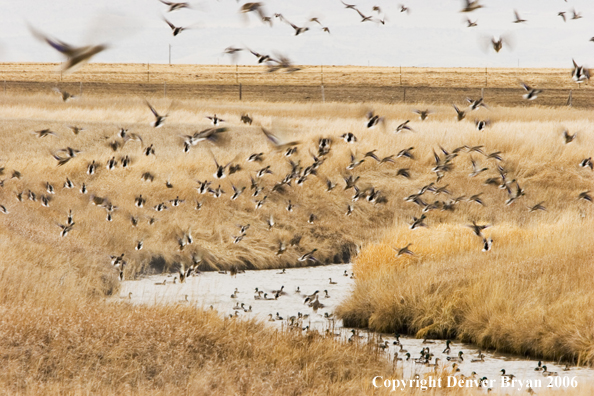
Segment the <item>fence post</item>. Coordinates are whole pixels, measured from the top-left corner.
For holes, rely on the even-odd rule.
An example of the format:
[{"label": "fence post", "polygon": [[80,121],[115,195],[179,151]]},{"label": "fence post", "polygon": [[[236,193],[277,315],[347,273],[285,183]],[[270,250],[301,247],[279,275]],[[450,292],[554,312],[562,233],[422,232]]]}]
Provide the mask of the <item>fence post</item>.
[{"label": "fence post", "polygon": [[167,86],[165,81],[164,83],[164,98],[168,97],[167,96]]},{"label": "fence post", "polygon": [[321,87],[322,101],[324,104],[325,102],[325,95],[324,86],[322,83]]},{"label": "fence post", "polygon": [[406,88],[404,88],[403,91],[403,103],[406,103]]},{"label": "fence post", "polygon": [[240,82],[239,87],[239,100],[242,100],[242,85]]}]

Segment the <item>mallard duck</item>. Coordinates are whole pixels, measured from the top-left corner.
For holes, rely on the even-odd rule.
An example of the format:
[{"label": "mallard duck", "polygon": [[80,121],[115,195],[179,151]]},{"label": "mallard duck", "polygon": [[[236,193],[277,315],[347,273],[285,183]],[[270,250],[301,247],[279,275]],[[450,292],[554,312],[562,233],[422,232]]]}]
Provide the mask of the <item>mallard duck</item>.
[{"label": "mallard duck", "polygon": [[298,261],[302,262],[306,261],[310,261],[317,262],[318,260],[314,257],[313,256],[313,252],[314,254],[317,250],[317,248],[316,248],[311,251],[307,253],[306,253],[298,258]]},{"label": "mallard duck", "polygon": [[395,131],[395,133],[399,133],[406,130],[413,132],[415,131],[408,125],[410,121],[411,120],[407,120],[402,123],[398,125]]},{"label": "mallard duck", "polygon": [[592,170],[594,170],[594,164],[592,160],[592,157],[589,157],[582,160],[579,165],[580,167],[584,167],[584,168],[588,167]]},{"label": "mallard duck", "polygon": [[353,133],[349,132],[341,135],[339,136],[347,143],[355,143],[357,142],[357,138],[356,137]]},{"label": "mallard duck", "polygon": [[455,110],[457,114],[457,120],[460,121],[464,119],[466,115],[466,113],[464,110],[460,110],[455,104],[452,104],[452,105]]},{"label": "mallard duck", "polygon": [[420,218],[414,217],[413,215],[413,220],[410,227],[411,230],[420,227],[426,227],[428,226],[424,223],[424,219],[426,218],[425,214],[422,214]]},{"label": "mallard duck", "polygon": [[547,377],[552,376],[558,376],[558,372],[554,372],[548,371],[547,367],[548,366],[544,365],[542,367],[542,372],[543,376]]},{"label": "mallard duck", "polygon": [[137,197],[135,197],[135,206],[142,208],[144,205],[146,201],[146,199],[142,197],[142,194],[141,194]]},{"label": "mallard duck", "polygon": [[71,231],[75,224],[73,221],[72,224],[66,225],[58,224],[58,225],[61,229],[62,230],[60,234],[61,237],[64,237]]},{"label": "mallard duck", "polygon": [[527,93],[523,95],[523,98],[527,100],[532,100],[537,99],[538,95],[543,91],[539,89],[535,89],[522,82],[521,84],[523,88],[527,91]]},{"label": "mallard duck", "polygon": [[405,247],[401,248],[392,247],[394,251],[398,252],[397,253],[397,257],[398,257],[404,254],[412,255],[411,256],[415,254],[408,248],[412,245],[412,243],[408,243]]},{"label": "mallard duck", "polygon": [[590,76],[590,72],[588,69],[583,66],[578,66],[576,62],[572,59],[573,64],[574,68],[572,72],[572,78],[576,83],[580,84],[584,82],[589,80]]},{"label": "mallard duck", "polygon": [[457,357],[452,357],[448,356],[447,359],[448,361],[452,362],[461,363],[464,361],[463,356],[463,351],[459,351]]},{"label": "mallard duck", "polygon": [[445,354],[449,354],[451,350],[450,345],[452,341],[450,340],[446,340],[446,346],[444,350],[441,352]]},{"label": "mallard duck", "polygon": [[415,148],[413,147],[409,147],[398,152],[397,157],[398,158],[402,157],[406,157],[413,160],[415,159],[413,154],[412,151]]},{"label": "mallard duck", "polygon": [[484,362],[484,357],[485,357],[479,350],[479,354],[477,359],[472,359],[471,362],[474,363],[480,362]]},{"label": "mallard duck", "polygon": [[162,115],[160,115],[150,103],[146,100],[145,101],[146,105],[147,105],[155,117],[155,121],[150,125],[154,127],[154,128],[158,128],[162,126],[164,123],[167,116],[168,118],[168,114]]},{"label": "mallard duck", "polygon": [[491,238],[483,238],[483,247],[482,251],[485,252],[489,251],[491,248],[493,243],[493,239]]},{"label": "mallard duck", "polygon": [[313,301],[314,298],[318,296],[317,295],[319,292],[319,290],[316,290],[313,294],[306,296],[305,301],[304,299],[304,304],[309,303],[307,302]]}]

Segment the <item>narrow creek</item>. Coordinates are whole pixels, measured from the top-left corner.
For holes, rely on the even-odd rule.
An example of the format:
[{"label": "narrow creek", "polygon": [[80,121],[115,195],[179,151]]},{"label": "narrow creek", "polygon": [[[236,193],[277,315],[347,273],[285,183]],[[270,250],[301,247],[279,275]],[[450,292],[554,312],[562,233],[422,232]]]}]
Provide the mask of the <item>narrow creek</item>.
[{"label": "narrow creek", "polygon": [[[205,272],[189,278],[183,283],[173,283],[175,275],[159,275],[144,277],[139,280],[123,281],[119,297],[135,304],[191,304],[208,310],[211,306],[223,315],[234,315],[244,318],[257,318],[273,326],[287,326],[290,316],[309,315],[302,321],[302,327],[317,330],[321,333],[329,331],[346,339],[353,335],[353,329],[343,327],[340,320],[328,319],[342,300],[350,294],[354,281],[351,277],[352,264],[333,265],[276,270],[248,271],[232,276],[215,272]],[[431,363],[440,358],[439,365],[451,367],[452,363],[446,358],[458,356],[459,351],[463,352],[464,361],[458,364],[460,374],[477,379],[484,377],[495,381],[494,389],[501,386],[501,369],[522,381],[541,380],[541,390],[546,388],[549,383],[563,385],[563,377],[574,378],[574,385],[594,384],[594,369],[574,366],[564,372],[565,364],[548,361],[542,361],[549,372],[557,372],[559,378],[544,377],[541,371],[535,371],[538,361],[502,353],[483,351],[484,362],[471,362],[478,359],[479,349],[472,345],[453,341],[450,354],[442,353],[446,346],[445,340],[432,340],[428,343],[409,337],[400,337],[401,345],[394,345],[394,334],[379,334],[356,330],[358,342],[378,342],[380,335],[389,346],[384,351],[388,359],[393,359],[395,351],[404,360],[395,362],[402,369],[403,378],[412,378],[417,374],[431,373],[434,369],[414,360],[421,356],[422,348],[429,348],[434,357]],[[313,294],[317,290],[322,307],[316,312],[304,302],[307,295]],[[255,299],[255,288],[267,294],[268,299]],[[282,288],[284,293],[274,300],[274,292]],[[516,385],[514,389],[527,391],[527,387]],[[244,309],[233,309],[243,304]],[[406,352],[412,357],[407,361]]]}]

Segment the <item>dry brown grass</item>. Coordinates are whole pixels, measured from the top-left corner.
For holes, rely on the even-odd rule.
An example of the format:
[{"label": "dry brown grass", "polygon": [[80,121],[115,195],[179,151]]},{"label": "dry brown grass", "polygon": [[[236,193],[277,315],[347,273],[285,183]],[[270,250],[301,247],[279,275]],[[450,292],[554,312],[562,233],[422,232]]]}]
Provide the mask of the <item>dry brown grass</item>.
[{"label": "dry brown grass", "polygon": [[[162,395],[166,394],[209,395],[309,395],[321,392],[332,395],[357,394],[371,387],[370,378],[376,375],[395,376],[391,366],[370,347],[341,343],[317,334],[274,330],[261,323],[224,318],[217,313],[180,305],[154,307],[132,306],[126,303],[78,302],[47,306],[43,303],[26,301],[17,305],[3,305],[0,327],[1,349],[0,391],[4,394],[38,395],[43,394],[79,395],[84,394],[119,395],[123,394]],[[68,288],[53,287],[53,294],[71,292]]]},{"label": "dry brown grass", "polygon": [[[477,247],[477,237],[459,225],[448,224],[436,226],[420,235],[413,235],[409,230],[397,229],[381,244],[370,247],[358,258],[357,275],[357,288],[351,299],[342,306],[340,313],[349,321],[383,332],[405,332],[421,337],[455,338],[477,344],[483,348],[493,348],[518,354],[591,364],[594,358],[592,294],[590,290],[592,247],[587,244],[588,232],[593,222],[584,220],[575,215],[556,220],[556,225],[545,224],[520,227],[513,224],[499,224],[492,234],[495,241],[492,253],[482,253]],[[402,245],[413,240],[416,257],[396,257],[389,244]]]},{"label": "dry brown grass", "polygon": [[[577,199],[579,192],[593,189],[592,170],[577,167],[580,159],[591,156],[591,121],[573,119],[584,138],[577,146],[563,144],[556,133],[549,133],[554,127],[547,117],[534,111],[524,113],[525,121],[520,121],[515,109],[499,112],[507,121],[497,122],[490,131],[473,139],[460,130],[455,134],[447,134],[448,123],[441,123],[441,132],[419,134],[412,138],[411,145],[422,147],[432,141],[450,149],[464,143],[489,147],[485,152],[502,151],[504,159],[501,164],[526,191],[526,196],[509,206],[505,205],[508,195],[495,187],[482,185],[486,178],[496,176],[494,162],[485,161],[481,154],[465,154],[454,159],[454,167],[437,186],[448,185],[453,197],[481,193],[485,206],[465,202],[453,212],[432,211],[427,214],[427,228],[411,230],[397,213],[392,229],[379,244],[370,245],[361,252],[356,261],[357,285],[352,297],[341,306],[338,313],[348,324],[367,327],[382,332],[402,332],[422,337],[455,338],[489,348],[525,355],[590,364],[594,363],[594,297],[590,285],[593,275],[591,234],[593,210],[590,202]],[[482,240],[465,227],[473,221],[482,224],[493,224],[482,233],[494,240],[491,252],[481,252]],[[471,170],[467,160],[471,156],[490,169],[475,178],[467,177]],[[402,247],[411,242],[415,256],[397,256],[392,247]],[[547,211],[530,212],[528,208],[542,201]],[[428,193],[422,196],[428,203],[441,198]],[[551,111],[549,115],[560,119],[567,113]],[[427,158],[423,165],[427,171],[432,161]],[[407,189],[403,196],[416,191]],[[418,189],[424,184],[419,180]]]},{"label": "dry brown grass", "polygon": [[[485,152],[502,151],[510,178],[517,178],[529,194],[521,203],[505,207],[506,193],[483,185],[484,178],[496,176],[495,161],[476,153],[462,153],[455,161],[454,171],[444,181],[457,197],[485,191],[486,210],[474,204],[461,203],[463,210],[452,213],[432,212],[433,222],[501,221],[538,222],[544,216],[529,214],[524,206],[545,200],[551,217],[562,207],[574,210],[588,207],[572,198],[591,186],[589,173],[577,166],[592,144],[590,112],[569,109],[554,111],[537,107],[528,112],[510,109],[480,110],[478,117],[488,117],[495,122],[486,132],[477,132],[471,122],[453,122],[453,110],[442,106],[431,106],[436,113],[427,122],[411,121],[417,133],[395,134],[391,132],[404,118],[411,118],[410,106],[374,105],[377,112],[387,117],[386,129],[366,130],[363,120],[364,106],[333,104],[325,106],[286,104],[271,105],[175,101],[166,125],[158,130],[149,126],[152,116],[141,99],[87,98],[62,104],[54,94],[6,98],[0,114],[6,120],[0,131],[3,140],[5,175],[19,169],[23,179],[9,179],[0,192],[0,201],[11,213],[0,218],[8,232],[66,255],[79,252],[96,265],[110,265],[108,256],[123,253],[139,267],[146,267],[154,257],[163,257],[169,263],[189,263],[193,254],[204,256],[205,268],[253,267],[260,268],[300,265],[296,257],[318,247],[317,257],[324,262],[347,260],[355,247],[374,240],[395,220],[403,224],[419,213],[417,207],[401,199],[433,180],[431,152],[440,145],[450,150],[461,145],[484,145]],[[310,176],[304,185],[287,187],[284,194],[270,190],[291,169],[281,152],[272,152],[259,127],[239,124],[239,115],[246,110],[258,123],[303,142],[296,159],[304,167],[313,162],[310,153],[316,152],[318,137],[332,137],[335,145],[316,176]],[[359,158],[375,148],[379,157],[387,156],[414,145],[417,161],[397,157],[395,164],[378,165],[371,157],[351,173],[360,176],[359,188],[379,187],[388,203],[351,202],[353,191],[343,191],[342,177],[352,172],[346,170],[351,150]],[[183,154],[180,135],[206,128],[205,115],[215,113],[229,121],[229,144],[218,148],[204,142]],[[154,143],[157,157],[144,157],[140,142],[131,142],[115,153],[106,144],[114,140],[120,126],[142,135],[144,147]],[[269,202],[257,210],[249,186],[249,176],[268,164],[274,173],[261,179]],[[21,203],[15,200],[17,192],[44,194],[46,181],[54,184],[56,191],[48,208],[27,200]],[[213,177],[215,168],[209,149],[221,163],[239,163],[244,170],[219,181]],[[82,150],[81,154],[60,168],[49,153],[68,146]],[[198,194],[196,181],[208,179],[228,193],[219,199]],[[111,222],[105,221],[107,211],[89,203],[89,195],[104,197],[118,207]],[[133,162],[131,169],[106,170],[105,164],[114,154],[118,159],[129,154]],[[61,238],[58,223],[64,224],[69,209],[73,209],[76,225],[67,238]],[[279,240],[287,242],[295,236],[303,237],[300,244],[279,257],[275,256]],[[477,178],[468,178],[470,157],[491,169]],[[158,213],[151,209],[160,202],[168,203],[177,196],[186,201],[182,206]],[[176,241],[190,228],[197,243],[180,251]],[[234,245],[232,236],[237,234],[237,224],[252,224],[244,241]],[[563,127],[578,132],[577,142],[565,146],[560,135]],[[337,136],[346,131],[353,131],[361,141],[355,145],[346,145]],[[31,132],[49,127],[60,135],[38,139]],[[235,201],[229,201],[231,184],[248,189]],[[245,162],[254,151],[266,153],[263,164]],[[65,126],[75,123],[88,129],[76,137]],[[141,193],[147,200],[146,208],[135,208],[133,199]],[[97,174],[90,176],[84,171],[94,159],[99,165]],[[152,100],[160,112],[172,105],[168,100]],[[409,168],[413,178],[395,177],[398,169]],[[324,192],[327,178],[339,184],[331,193]],[[69,191],[61,187],[68,176],[78,187]],[[153,182],[142,182],[140,176],[148,171],[156,176]],[[278,226],[268,232],[266,220],[272,214]],[[290,199],[297,207],[291,214],[284,209]],[[353,216],[344,216],[348,204],[355,204]],[[133,251],[137,240],[144,240],[144,250]],[[306,222],[312,212],[319,218],[313,226]],[[86,196],[78,192],[84,181],[89,192]],[[139,217],[139,226],[131,226],[130,216]],[[160,219],[151,226],[147,221],[152,216]],[[197,200],[203,203],[201,211],[194,210]],[[165,188],[165,180],[170,180],[174,188]]]},{"label": "dry brown grass", "polygon": [[[371,378],[378,373],[396,374],[370,351],[311,336],[275,332],[259,324],[231,321],[187,307],[136,307],[102,302],[118,288],[117,273],[109,265],[109,255],[125,253],[131,265],[125,276],[133,277],[156,257],[163,257],[171,270],[198,253],[210,269],[237,266],[264,268],[300,265],[296,257],[316,247],[319,260],[330,263],[359,245],[365,245],[357,265],[357,288],[340,313],[353,322],[384,330],[400,329],[419,334],[452,336],[501,349],[592,362],[592,300],[587,280],[592,278],[588,232],[592,224],[592,204],[576,199],[578,193],[592,188],[592,172],[576,166],[594,147],[591,112],[573,109],[555,110],[548,108],[479,110],[477,116],[495,121],[485,132],[476,132],[472,121],[455,122],[452,107],[434,105],[429,121],[410,121],[416,133],[392,134],[397,124],[412,117],[412,105],[280,104],[175,100],[164,128],[150,128],[151,116],[142,99],[120,96],[83,98],[63,104],[53,93],[3,96],[0,109],[4,188],[0,188],[0,201],[11,213],[0,215],[0,304],[4,314],[0,325],[2,358],[0,384],[5,393],[24,394],[257,394],[320,394],[358,394],[371,391]],[[495,176],[495,161],[464,151],[454,160],[454,169],[439,185],[448,184],[454,196],[484,193],[486,208],[462,201],[454,212],[429,211],[426,229],[408,231],[407,224],[421,209],[401,199],[434,180],[432,151],[464,145],[484,145],[484,152],[502,151],[504,168],[526,189],[526,196],[506,207],[506,192],[483,184],[485,178]],[[303,187],[290,187],[285,194],[269,193],[269,202],[257,212],[247,190],[237,201],[229,201],[230,182],[246,187],[255,170],[269,164],[274,173],[261,182],[269,190],[290,168],[281,153],[273,153],[258,127],[239,124],[239,115],[246,111],[260,124],[303,142],[295,160],[309,166],[319,137],[333,137],[333,149],[316,176],[310,177]],[[359,200],[351,217],[344,214],[354,192],[342,190],[351,148],[358,158],[373,148],[382,158],[414,145],[416,160],[401,158],[381,166],[369,158],[351,173],[360,177],[360,188],[379,187],[388,202],[376,205]],[[228,121],[230,143],[219,148],[203,143],[184,155],[179,136],[208,127],[204,116],[215,113]],[[219,182],[228,194],[218,199],[197,195],[195,180],[213,180],[214,165],[208,146],[220,162],[238,162],[246,169]],[[116,154],[105,143],[114,139],[120,126],[143,136],[144,146],[155,144],[157,157],[144,157],[139,142],[130,142]],[[479,258],[481,242],[463,225],[473,220],[495,224],[486,233],[495,239],[493,250]],[[77,191],[85,181],[90,194],[108,198],[117,207],[113,222],[105,222],[106,212]],[[57,188],[48,208],[38,202],[15,200],[17,192],[33,191],[44,196],[47,180]],[[70,146],[83,152],[64,167],[58,167],[49,152]],[[372,107],[387,118],[386,128],[365,129],[363,113]],[[133,158],[132,169],[106,170],[106,160],[128,154]],[[416,257],[395,259],[390,245],[403,245],[412,241]],[[61,239],[57,223],[64,224],[69,209],[73,209],[76,225],[69,235]],[[181,206],[158,214],[151,207],[179,196],[187,201]],[[276,257],[277,241],[286,241],[301,234],[301,244]],[[468,178],[470,156],[490,169],[477,178]],[[191,228],[195,243],[180,252],[176,239]],[[232,244],[239,223],[252,225],[243,242]],[[565,146],[560,138],[563,127],[578,133],[577,141]],[[349,130],[361,139],[356,145],[347,145],[337,137]],[[249,153],[266,152],[262,166],[244,162]],[[60,137],[37,138],[30,132],[46,128],[54,129]],[[526,206],[544,200],[547,212],[528,213]],[[93,159],[100,163],[98,174],[89,177],[84,170]],[[149,98],[160,112],[172,105],[170,100]],[[141,193],[149,199],[144,209],[134,207],[134,197]],[[75,123],[88,129],[76,137],[66,128]],[[154,183],[141,182],[140,175],[148,170],[156,175]],[[269,232],[264,221],[272,212],[278,226]],[[326,177],[339,184],[331,194],[324,191]],[[61,188],[67,176],[77,185],[73,191]],[[395,177],[399,168],[409,168],[412,178]],[[289,198],[297,206],[293,214],[283,210]],[[130,225],[131,214],[142,220],[136,229]],[[313,226],[306,222],[311,212],[320,218]],[[22,172],[22,179],[8,179],[14,169]],[[133,250],[138,239],[146,242],[143,251]],[[194,211],[195,200],[203,201],[203,209]],[[160,218],[153,226],[147,224],[151,215]],[[246,367],[246,355],[255,362]],[[164,187],[168,178],[175,188]],[[370,244],[385,237],[381,245]]]},{"label": "dry brown grass", "polygon": [[261,102],[333,102],[350,103],[354,102],[460,104],[465,98],[483,95],[490,105],[518,107],[531,107],[534,103],[521,98],[525,92],[519,82],[524,81],[531,86],[543,89],[536,102],[543,106],[566,107],[571,90],[572,107],[589,108],[594,104],[594,94],[589,84],[576,85],[570,78],[570,69],[547,69],[413,68],[334,66],[304,66],[296,73],[267,73],[265,66],[196,65],[90,64],[75,73],[61,75],[58,64],[36,63],[0,63],[0,82],[4,81],[2,88],[6,95],[35,94],[56,85],[72,93],[95,97],[116,96],[157,96],[191,100],[200,99],[225,101]]},{"label": "dry brown grass", "polygon": [[436,88],[453,87],[479,88],[483,87],[502,88],[519,87],[519,80],[546,89],[568,89],[577,88],[571,79],[571,63],[567,69],[501,68],[441,68],[389,67],[333,66],[302,66],[299,72],[289,74],[281,73],[265,73],[265,66],[205,65],[174,64],[109,64],[91,63],[75,73],[61,74],[57,64],[45,63],[0,63],[0,80],[14,81],[66,82],[153,83],[213,84],[230,85],[241,83],[248,85],[326,85],[360,85],[384,87],[389,86],[427,86]]}]

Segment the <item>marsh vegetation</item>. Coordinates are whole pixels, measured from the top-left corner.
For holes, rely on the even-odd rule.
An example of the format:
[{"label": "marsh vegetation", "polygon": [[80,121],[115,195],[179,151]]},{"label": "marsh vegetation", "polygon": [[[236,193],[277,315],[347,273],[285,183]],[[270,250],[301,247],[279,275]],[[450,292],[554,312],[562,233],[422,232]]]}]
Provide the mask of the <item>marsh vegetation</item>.
[{"label": "marsh vegetation", "polygon": [[[158,130],[149,125],[155,121],[143,98],[126,95],[88,95],[65,102],[50,90],[29,94],[11,94],[1,97],[2,179],[0,202],[8,213],[0,213],[2,340],[2,386],[8,393],[39,394],[65,389],[64,393],[200,393],[280,394],[299,388],[302,394],[314,394],[322,388],[340,395],[371,389],[370,378],[381,373],[393,375],[392,365],[379,352],[313,335],[280,332],[251,321],[232,321],[192,307],[174,306],[145,307],[104,301],[119,291],[118,271],[110,263],[110,256],[126,255],[125,279],[134,279],[146,272],[174,271],[197,264],[201,270],[292,267],[308,264],[297,259],[314,249],[319,264],[355,260],[356,283],[352,296],[336,312],[347,324],[384,332],[404,332],[417,336],[452,338],[503,351],[589,365],[594,360],[591,250],[592,204],[583,194],[593,189],[593,171],[580,165],[594,147],[593,117],[590,111],[568,108],[490,106],[470,113],[460,123],[451,104],[315,104],[193,100],[146,97],[157,111],[170,116]],[[292,168],[289,159],[303,169],[317,161],[320,138],[331,138],[331,148],[314,174],[301,183],[274,188]],[[205,117],[216,114],[228,129],[219,145],[204,141],[184,152],[184,136],[212,127]],[[299,141],[297,154],[288,158],[270,144],[261,127],[288,141]],[[258,179],[268,200],[257,210],[250,179],[267,166],[272,173]],[[61,167],[52,155],[69,147],[81,151]],[[222,165],[241,165],[239,171],[218,180],[214,158]],[[200,194],[198,179],[226,191],[225,195]],[[447,170],[432,171],[437,166],[434,152],[442,159],[456,151]],[[375,128],[366,128],[370,111],[384,118]],[[347,177],[358,178],[359,200],[354,188],[345,189]],[[141,137],[143,141],[119,137],[121,127]],[[63,232],[71,209],[75,224],[64,237]],[[241,225],[251,224],[243,239],[234,244]],[[422,122],[413,109],[430,109],[430,116]],[[478,236],[467,225],[491,225]],[[263,152],[263,163],[246,161],[251,154]],[[403,199],[427,187],[416,203]],[[347,144],[340,136],[350,131],[358,140]],[[240,123],[240,116],[246,112],[254,121],[252,125]],[[394,132],[407,119],[413,131]],[[246,191],[231,201],[232,186]],[[140,193],[147,200],[141,209],[134,203]],[[478,131],[474,121],[489,121],[486,128]],[[38,138],[35,133],[46,129],[56,134]],[[426,227],[409,227],[422,216]],[[414,255],[396,253],[408,244]],[[127,155],[132,163],[126,169],[119,164]],[[465,96],[451,99],[463,108]],[[170,208],[159,212],[153,209],[161,203]],[[397,155],[411,147],[412,157]],[[108,169],[110,159],[115,158],[119,166]],[[75,135],[69,125],[85,128]],[[563,131],[577,137],[568,143]],[[153,144],[155,155],[144,155]],[[337,187],[327,192],[328,180]],[[68,178],[75,188],[63,187]],[[485,240],[493,242],[483,253]],[[175,198],[185,202],[172,207]],[[94,160],[97,168],[88,174]]]}]

